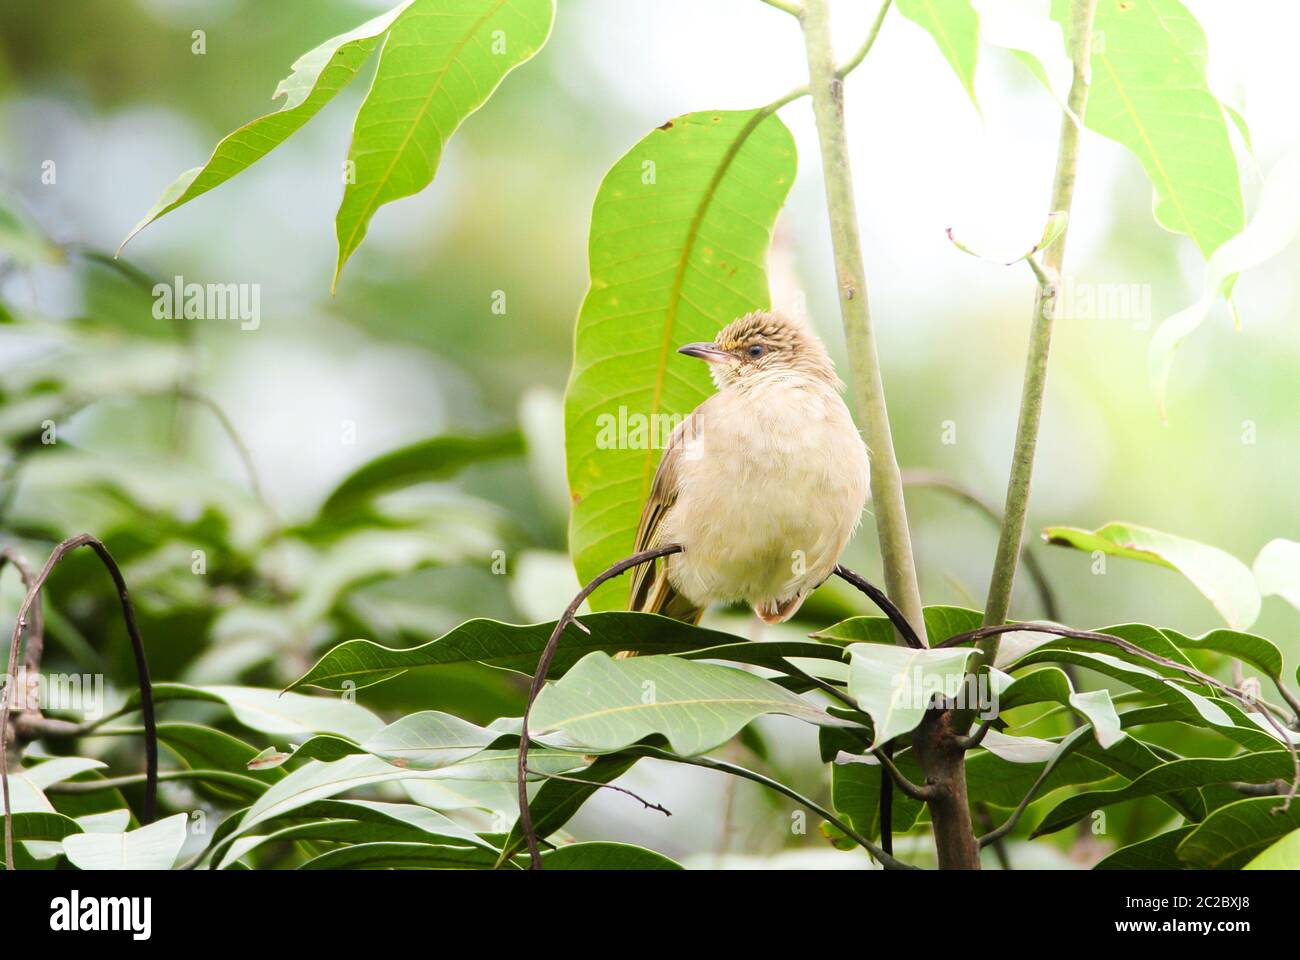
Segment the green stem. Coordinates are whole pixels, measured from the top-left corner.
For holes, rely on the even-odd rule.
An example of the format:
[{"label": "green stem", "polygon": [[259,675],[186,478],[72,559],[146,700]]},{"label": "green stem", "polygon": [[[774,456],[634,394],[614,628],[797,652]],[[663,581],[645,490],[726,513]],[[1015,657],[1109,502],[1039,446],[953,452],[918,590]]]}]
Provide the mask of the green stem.
[{"label": "green stem", "polygon": [[[1018,424],[1000,536],[983,621],[988,626],[1006,622],[1025,527],[1033,466],[1047,375],[1055,304],[1058,296],[1077,167],[1081,119],[1084,115],[1089,91],[1092,26],[1097,0],[1073,0],[1068,43],[1073,64],[1073,77],[1061,123],[1056,167],[1049,212],[1065,211],[1068,219],[1058,238],[1044,252],[1031,327]],[[995,635],[981,642],[980,664],[992,662],[999,643]]]},{"label": "green stem", "polygon": [[[855,405],[870,453],[872,497],[883,562],[886,592],[924,639],[924,624],[901,481],[889,423],[884,387],[870,315],[843,111],[843,81],[833,62],[827,0],[807,0],[801,17],[826,190],[841,312],[851,367]],[[865,49],[869,51],[889,6],[884,4]]]}]

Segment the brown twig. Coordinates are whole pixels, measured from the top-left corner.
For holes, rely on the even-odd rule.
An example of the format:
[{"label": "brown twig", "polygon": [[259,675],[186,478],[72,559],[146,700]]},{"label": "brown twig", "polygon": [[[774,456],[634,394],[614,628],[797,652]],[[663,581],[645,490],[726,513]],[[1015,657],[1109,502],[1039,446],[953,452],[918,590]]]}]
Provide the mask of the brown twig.
[{"label": "brown twig", "polygon": [[556,623],[540,658],[531,683],[522,717],[517,769],[517,783],[521,831],[526,839],[530,857],[530,870],[543,870],[538,840],[530,812],[527,791],[527,758],[529,747],[529,722],[532,707],[544,684],[550,665],[554,658],[563,631],[572,622],[583,601],[602,584],[641,564],[681,552],[683,548],[676,543],[667,546],[641,551],[611,566],[586,585],[574,598]]},{"label": "brown twig", "polygon": [[[120,600],[123,618],[133,650],[136,665],[146,746],[146,788],[142,824],[152,823],[155,813],[158,777],[157,737],[151,683],[143,643],[125,582],[117,564],[102,542],[91,534],[81,534],[67,539],[55,547],[40,572],[34,579],[19,609],[11,638],[10,651],[11,672],[30,612],[37,603],[43,586],[57,563],[72,550],[84,546],[90,547],[101,560],[112,578]],[[8,784],[7,749],[0,749],[0,782],[3,786],[6,861],[9,869],[15,869],[12,852],[12,820]],[[0,717],[7,723],[12,683],[7,683],[0,701]]]},{"label": "brown twig", "polygon": [[672,816],[672,812],[661,804],[650,802],[636,793],[626,788],[608,783],[596,783],[576,777],[542,771],[531,768],[528,768],[526,772],[535,776],[583,785],[612,790],[626,795],[641,803],[645,809],[655,810],[668,817]]},{"label": "brown twig", "polygon": [[883,591],[858,574],[841,565],[836,565],[832,573],[846,581],[869,597],[878,608],[882,610],[901,635],[909,647],[916,649],[925,649],[925,645],[915,629],[902,612],[888,597]]}]

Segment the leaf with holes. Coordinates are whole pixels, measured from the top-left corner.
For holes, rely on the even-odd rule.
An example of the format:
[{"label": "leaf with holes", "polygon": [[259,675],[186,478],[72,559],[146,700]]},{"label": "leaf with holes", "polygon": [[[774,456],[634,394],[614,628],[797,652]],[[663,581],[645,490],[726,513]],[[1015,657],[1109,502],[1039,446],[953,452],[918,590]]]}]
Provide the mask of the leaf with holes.
[{"label": "leaf with holes", "polygon": [[[675,353],[682,343],[709,340],[732,319],[770,304],[765,265],[773,225],[794,179],[796,165],[794,140],[781,120],[768,110],[698,112],[675,118],[649,134],[618,161],[605,176],[595,200],[589,238],[590,287],[577,321],[574,365],[565,401],[566,458],[572,503],[570,546],[579,579],[585,583],[633,551],[637,526],[662,447],[674,424],[713,393],[704,365]],[[625,608],[627,583],[615,581],[598,589],[589,600],[593,611]]]}]

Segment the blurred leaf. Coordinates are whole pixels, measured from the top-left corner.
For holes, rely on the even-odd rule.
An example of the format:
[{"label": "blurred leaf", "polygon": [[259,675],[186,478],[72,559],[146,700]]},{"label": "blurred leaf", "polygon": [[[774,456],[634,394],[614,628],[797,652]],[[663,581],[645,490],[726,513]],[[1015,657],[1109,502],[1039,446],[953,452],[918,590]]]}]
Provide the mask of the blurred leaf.
[{"label": "blurred leaf", "polygon": [[1095,865],[1094,869],[1101,870],[1115,869],[1132,870],[1161,870],[1180,869],[1184,866],[1177,856],[1177,847],[1188,834],[1192,832],[1195,826],[1186,826],[1162,833],[1156,836],[1122,848],[1110,854]]},{"label": "blurred leaf", "polygon": [[[663,445],[674,425],[713,392],[705,366],[674,352],[683,342],[710,340],[730,320],[770,304],[765,264],[773,224],[795,177],[795,142],[780,119],[768,110],[699,112],[678,117],[652,132],[622,157],[605,176],[593,206],[589,243],[590,288],[578,317],[574,365],[565,401],[565,437],[572,511],[569,543],[579,580],[584,583],[632,552],[638,522]],[[602,585],[589,599],[593,611],[625,608],[627,583]]]},{"label": "blurred leaf", "polygon": [[343,480],[328,496],[321,508],[318,523],[331,521],[359,504],[380,494],[400,487],[447,478],[468,465],[488,460],[520,454],[523,450],[522,439],[517,430],[478,436],[436,436],[381,455],[360,467]]},{"label": "blurred leaf", "polygon": [[974,87],[979,41],[979,17],[969,0],[896,0],[899,13],[916,23],[930,33],[973,103],[978,107]]},{"label": "blurred leaf", "polygon": [[836,726],[851,725],[772,682],[734,668],[664,656],[640,656],[619,661],[597,651],[583,658],[561,679],[544,688],[533,707],[530,727],[540,733],[562,730],[583,746],[602,752],[622,749],[651,734],[665,735],[674,753],[685,756],[700,754],[730,739],[744,726],[759,715],[774,713],[789,715],[813,724]]},{"label": "blurred leaf", "polygon": [[1203,758],[1183,759],[1163,764],[1151,770],[1119,789],[1085,793],[1067,798],[1050,811],[1034,832],[1035,837],[1065,828],[1105,807],[1143,797],[1231,782],[1264,783],[1281,778],[1289,779],[1294,771],[1290,755],[1286,750],[1275,750],[1264,753],[1247,754],[1225,759]]},{"label": "blurred leaf", "polygon": [[611,842],[588,842],[565,845],[541,854],[545,870],[682,870],[682,865],[652,850],[628,844]]},{"label": "blurred leaf", "polygon": [[1178,846],[1177,855],[1186,865],[1195,869],[1239,869],[1279,839],[1300,827],[1300,803],[1292,803],[1286,811],[1282,811],[1283,798],[1266,796],[1240,800],[1217,809],[1195,828]]},{"label": "blurred leaf", "polygon": [[497,861],[493,852],[474,847],[458,847],[419,843],[364,843],[333,850],[306,862],[298,869],[309,870],[375,869],[491,869]]},{"label": "blurred leaf", "polygon": [[4,197],[0,197],[0,266],[7,260],[25,268],[44,263],[61,263],[64,258],[63,250],[46,237],[43,232],[11,206]]},{"label": "blurred leaf", "polygon": [[286,98],[279,110],[254,120],[225,137],[216,147],[212,156],[203,166],[186,171],[167,187],[159,201],[130,232],[122,243],[123,248],[136,233],[156,219],[235,176],[263,157],[297,131],[354,78],[394,22],[411,4],[412,0],[406,0],[389,11],[343,34],[333,37],[302,56],[293,64],[292,73],[280,82],[272,99]]},{"label": "blurred leaf", "polygon": [[1108,692],[1104,690],[1079,693],[1075,692],[1068,676],[1061,670],[1051,667],[1034,671],[1016,679],[1000,693],[997,700],[999,713],[1022,705],[1051,701],[1058,703],[1077,714],[1092,726],[1098,742],[1104,749],[1124,735],[1117,712]]},{"label": "blurred leaf", "polygon": [[[402,650],[384,647],[365,640],[350,640],[330,650],[309,672],[290,685],[289,689],[310,686],[338,690],[348,681],[362,687],[388,679],[412,668],[474,661],[532,675],[552,630],[554,623],[520,626],[482,619],[467,621],[433,642]],[[636,613],[605,613],[579,618],[590,634],[571,627],[560,642],[549,676],[558,676],[589,652],[635,650],[645,653],[677,653],[735,644],[737,637],[656,615]]]},{"label": "blurred leaf", "polygon": [[1096,552],[1139,560],[1176,570],[1184,575],[1215,607],[1234,630],[1247,630],[1258,617],[1261,603],[1259,592],[1249,569],[1235,558],[1221,550],[1190,540],[1144,527],[1125,523],[1110,523],[1094,531],[1065,527],[1048,527],[1043,532],[1044,539],[1053,544],[1068,546],[1087,552]]},{"label": "blurred leaf", "polygon": [[1245,229],[1222,244],[1210,257],[1205,266],[1201,297],[1194,303],[1162,321],[1150,340],[1148,351],[1148,378],[1156,394],[1162,417],[1166,412],[1166,393],[1175,349],[1183,339],[1199,328],[1220,296],[1228,296],[1239,272],[1255,267],[1277,255],[1291,243],[1300,227],[1300,147],[1294,147],[1271,168],[1265,180],[1255,214]]},{"label": "blurred leaf", "polygon": [[[1221,105],[1209,89],[1206,78],[1207,50],[1204,31],[1179,0],[1098,0],[1093,28],[1096,39],[1091,48],[1091,86],[1084,120],[1087,127],[1122,144],[1138,158],[1156,190],[1155,217],[1169,231],[1190,235],[1207,258],[1227,239],[1243,229],[1244,211],[1238,170]],[[1068,0],[1053,0],[1052,14],[1069,36]]]},{"label": "blurred leaf", "polygon": [[123,833],[84,833],[68,836],[63,842],[65,854],[72,864],[82,870],[166,870],[172,867],[185,842],[187,834],[188,814],[180,813],[146,826]]},{"label": "blurred leaf", "polygon": [[[1279,596],[1300,611],[1300,542],[1278,538],[1270,541],[1261,550],[1253,563],[1253,573],[1260,592],[1264,596]],[[1278,674],[1282,670],[1279,663]]]},{"label": "blurred leaf", "polygon": [[966,663],[974,648],[917,649],[873,644],[854,644],[848,648],[851,658],[849,691],[861,709],[872,717],[875,725],[875,745],[881,745],[919,725],[934,695],[954,697],[964,682]]},{"label": "blurred leaf", "polygon": [[1249,870],[1300,870],[1300,827],[1283,837],[1258,855],[1242,868]]},{"label": "blurred leaf", "polygon": [[466,118],[484,104],[508,73],[534,56],[547,41],[554,14],[554,0],[416,0],[392,25],[383,47],[372,86],[357,115],[349,155],[349,172],[336,218],[338,257],[332,288],[336,286],[344,264],[363,239],[370,219],[382,204],[419,192],[432,181],[447,141]]}]

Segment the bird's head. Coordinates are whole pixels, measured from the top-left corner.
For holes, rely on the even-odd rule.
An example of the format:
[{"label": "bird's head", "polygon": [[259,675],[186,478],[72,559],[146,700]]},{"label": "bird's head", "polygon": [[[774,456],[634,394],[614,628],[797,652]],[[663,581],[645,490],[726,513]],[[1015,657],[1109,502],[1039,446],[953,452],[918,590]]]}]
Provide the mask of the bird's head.
[{"label": "bird's head", "polygon": [[750,386],[774,380],[804,380],[826,384],[837,389],[842,387],[823,344],[805,325],[776,313],[755,311],[736,319],[721,330],[713,341],[685,344],[677,352],[704,360],[709,364],[711,375],[719,389]]}]

